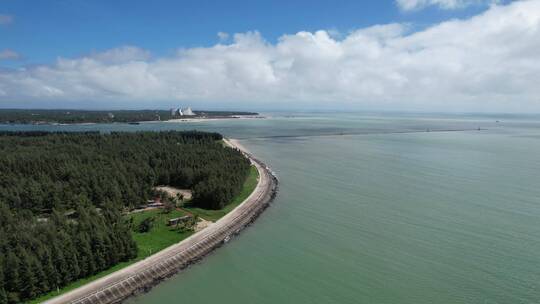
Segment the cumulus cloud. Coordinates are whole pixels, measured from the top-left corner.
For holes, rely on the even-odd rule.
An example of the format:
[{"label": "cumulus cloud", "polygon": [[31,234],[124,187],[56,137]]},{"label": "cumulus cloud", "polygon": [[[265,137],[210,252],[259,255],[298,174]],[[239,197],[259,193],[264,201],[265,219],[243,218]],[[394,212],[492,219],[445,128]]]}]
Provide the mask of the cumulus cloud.
[{"label": "cumulus cloud", "polygon": [[20,57],[20,55],[16,52],[12,50],[8,49],[5,49],[0,51],[0,60],[8,60],[19,59]]},{"label": "cumulus cloud", "polygon": [[225,32],[218,32],[217,35],[220,41],[220,42],[224,42],[228,40],[229,38],[229,34]]},{"label": "cumulus cloud", "polygon": [[6,25],[12,23],[14,19],[14,17],[10,15],[0,14],[0,25]]},{"label": "cumulus cloud", "polygon": [[150,59],[151,55],[150,52],[134,46],[124,46],[118,48],[107,50],[103,52],[95,52],[90,55],[89,58],[103,63],[112,64],[119,64],[134,61],[142,61]]},{"label": "cumulus cloud", "polygon": [[473,5],[484,4],[489,4],[498,3],[498,0],[395,0],[399,8],[405,11],[418,10],[430,6],[435,6],[441,9],[455,9],[462,8]]},{"label": "cumulus cloud", "polygon": [[71,102],[97,101],[105,105],[147,105],[156,102],[188,102],[195,106],[199,104],[253,108],[260,106],[281,108],[294,107],[311,108],[315,107],[375,109],[452,110],[465,111],[488,110],[515,111],[540,110],[540,55],[540,0],[516,2],[505,6],[493,6],[484,13],[466,20],[452,20],[415,32],[407,25],[401,24],[378,25],[354,31],[339,39],[324,31],[306,32],[284,35],[275,43],[268,42],[257,32],[234,34],[228,44],[220,43],[210,47],[180,49],[173,57],[151,58],[147,52],[134,47],[124,47],[73,59],[60,58],[55,64],[0,71],[0,105],[16,100],[48,103],[60,101],[69,106]]}]

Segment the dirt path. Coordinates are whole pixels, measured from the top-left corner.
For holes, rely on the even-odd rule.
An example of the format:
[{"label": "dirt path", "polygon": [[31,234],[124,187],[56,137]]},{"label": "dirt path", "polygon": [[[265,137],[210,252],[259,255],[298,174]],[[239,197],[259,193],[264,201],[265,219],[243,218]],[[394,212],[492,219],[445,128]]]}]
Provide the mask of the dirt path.
[{"label": "dirt path", "polygon": [[169,186],[158,186],[154,188],[155,190],[162,191],[166,193],[170,196],[174,198],[177,194],[181,194],[182,195],[184,200],[190,200],[192,197],[192,191],[188,189],[182,189],[176,188]]},{"label": "dirt path", "polygon": [[204,219],[200,217],[199,216],[199,221],[197,223],[195,227],[195,232],[198,232],[208,227],[214,223],[212,222]]}]

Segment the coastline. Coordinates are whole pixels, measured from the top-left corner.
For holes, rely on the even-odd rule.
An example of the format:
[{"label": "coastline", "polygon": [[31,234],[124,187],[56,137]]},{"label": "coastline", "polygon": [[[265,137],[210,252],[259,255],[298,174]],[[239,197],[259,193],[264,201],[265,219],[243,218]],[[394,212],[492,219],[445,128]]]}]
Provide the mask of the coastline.
[{"label": "coastline", "polygon": [[266,117],[258,115],[256,116],[238,116],[216,117],[210,117],[188,118],[176,118],[167,120],[159,121],[146,121],[149,122],[156,122],[175,123],[196,122],[213,121],[234,120],[255,119],[265,119]]},{"label": "coastline", "polygon": [[186,239],[163,250],[145,259],[90,283],[44,302],[48,304],[71,303],[119,303],[132,296],[149,290],[163,280],[174,275],[183,269],[197,262],[215,249],[221,246],[243,229],[251,224],[266,208],[276,195],[278,180],[266,165],[254,157],[243,147],[235,141],[223,138],[224,142],[230,147],[239,149],[252,163],[257,169],[259,173],[259,180],[256,188],[242,203],[211,226],[196,233]]},{"label": "coastline", "polygon": [[246,155],[246,157],[251,158],[248,156],[252,154],[251,153],[246,147],[241,144],[239,140],[235,139],[230,139],[224,138],[223,140],[225,144],[232,148],[234,148],[238,149]]},{"label": "coastline", "polygon": [[225,116],[207,117],[209,116],[201,117],[195,117],[175,118],[164,120],[151,120],[129,121],[112,121],[102,122],[104,121],[96,122],[76,122],[70,123],[51,121],[38,121],[18,122],[0,121],[0,125],[22,125],[45,126],[84,126],[88,125],[111,124],[130,124],[153,123],[174,123],[197,122],[211,121],[232,120],[257,119],[266,119],[267,117],[260,115],[238,115],[234,116]]}]

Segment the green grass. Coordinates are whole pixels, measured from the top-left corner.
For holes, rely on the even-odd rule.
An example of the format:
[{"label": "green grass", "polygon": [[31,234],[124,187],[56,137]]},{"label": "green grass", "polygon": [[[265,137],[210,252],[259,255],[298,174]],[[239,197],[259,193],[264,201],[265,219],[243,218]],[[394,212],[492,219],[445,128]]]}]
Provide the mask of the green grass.
[{"label": "green grass", "polygon": [[190,236],[194,232],[179,232],[171,228],[166,225],[169,219],[180,217],[187,214],[176,209],[167,214],[162,213],[162,210],[156,210],[158,209],[126,215],[129,218],[133,218],[135,228],[146,218],[154,216],[155,220],[152,229],[147,233],[139,233],[132,230],[132,235],[138,246],[138,253],[136,258],[129,261],[120,263],[108,269],[90,277],[78,280],[62,288],[58,291],[52,291],[28,303],[32,304],[39,303],[84,285],[85,284],[98,279],[139,261],[178,242]]},{"label": "green grass", "polygon": [[[135,259],[125,262],[120,263],[108,269],[90,277],[78,280],[56,291],[55,290],[26,303],[33,304],[37,304],[77,288],[133,264],[190,236],[194,232],[179,232],[167,226],[168,219],[177,218],[186,214],[179,210],[174,210],[168,214],[163,214],[161,210],[152,210],[143,212],[129,214],[127,217],[133,218],[135,228],[140,222],[149,217],[154,216],[155,218],[154,224],[150,232],[144,233],[132,232],[134,239],[138,246],[138,254]],[[193,214],[214,222],[232,210],[246,199],[254,190],[258,182],[258,172],[255,166],[251,166],[249,175],[245,182],[241,193],[229,204],[224,208],[220,210],[207,210],[198,208],[186,207],[185,209]]]},{"label": "green grass", "polygon": [[86,278],[80,279],[62,288],[57,291],[52,291],[33,300],[26,303],[35,304],[43,302],[56,296],[77,288],[107,275],[114,272],[119,270],[136,262],[141,260],[137,258],[130,261],[120,263],[110,268],[95,275]]},{"label": "green grass", "polygon": [[259,174],[255,166],[251,166],[249,174],[243,186],[243,188],[239,195],[235,197],[233,201],[224,208],[219,210],[210,210],[192,207],[186,206],[185,209],[195,215],[195,214],[204,219],[214,222],[221,218],[232,210],[245,200],[254,190],[257,186]]},{"label": "green grass", "polygon": [[166,225],[169,219],[176,218],[186,215],[186,213],[178,210],[174,210],[168,214],[162,213],[162,210],[153,210],[149,211],[131,214],[128,216],[133,218],[134,222],[134,227],[137,227],[140,222],[149,217],[154,217],[155,219],[153,226],[150,232],[144,233],[133,232],[133,237],[138,246],[138,254],[137,258],[143,259],[180,241],[190,236],[194,232],[180,232]]}]

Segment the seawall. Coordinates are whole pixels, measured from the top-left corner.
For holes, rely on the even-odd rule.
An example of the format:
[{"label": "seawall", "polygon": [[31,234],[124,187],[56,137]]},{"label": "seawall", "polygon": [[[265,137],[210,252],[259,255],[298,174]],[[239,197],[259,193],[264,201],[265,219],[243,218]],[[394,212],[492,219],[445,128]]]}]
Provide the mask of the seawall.
[{"label": "seawall", "polygon": [[[258,160],[246,151],[242,151],[256,167],[259,173],[259,181],[256,188],[248,198],[237,207],[213,224],[179,243],[171,246],[143,260],[81,287],[49,300],[43,303],[50,304],[62,304],[66,303],[87,304],[101,303],[102,304],[119,303],[131,296],[147,291],[163,280],[175,274],[201,259],[208,254],[225,243],[254,221],[268,206],[277,193],[278,181],[276,177],[264,163]],[[241,149],[230,142],[225,140],[228,145]]]}]

